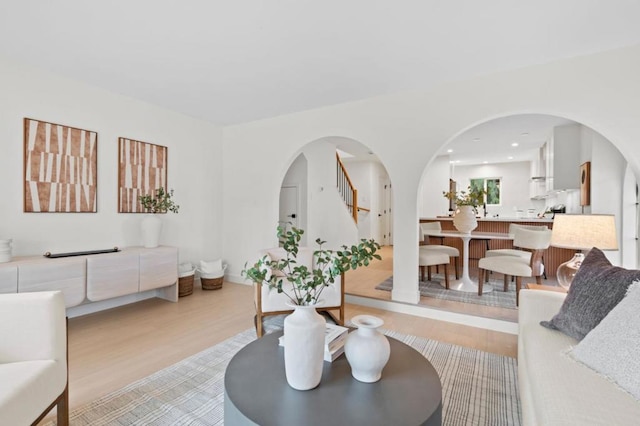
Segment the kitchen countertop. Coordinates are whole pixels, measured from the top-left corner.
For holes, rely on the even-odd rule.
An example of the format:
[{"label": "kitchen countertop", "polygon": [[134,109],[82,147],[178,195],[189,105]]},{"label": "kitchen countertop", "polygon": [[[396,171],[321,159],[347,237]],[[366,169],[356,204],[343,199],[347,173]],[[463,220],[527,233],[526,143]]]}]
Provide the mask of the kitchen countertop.
[{"label": "kitchen countertop", "polygon": [[[553,223],[553,219],[549,218],[521,218],[501,216],[502,217],[480,217],[476,220],[480,222],[482,221],[515,222],[530,222],[549,223]],[[420,218],[420,220],[453,220],[453,217],[447,216],[438,216],[435,218]]]}]

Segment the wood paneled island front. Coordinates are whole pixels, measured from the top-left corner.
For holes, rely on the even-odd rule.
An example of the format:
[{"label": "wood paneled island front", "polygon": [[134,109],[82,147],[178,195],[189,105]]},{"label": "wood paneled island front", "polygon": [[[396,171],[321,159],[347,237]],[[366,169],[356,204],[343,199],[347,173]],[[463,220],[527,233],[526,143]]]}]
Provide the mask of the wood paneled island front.
[{"label": "wood paneled island front", "polygon": [[[482,232],[508,233],[510,224],[530,225],[539,226],[546,226],[551,230],[553,227],[553,219],[521,218],[478,218],[478,227],[473,231]],[[486,250],[491,249],[513,248],[513,240],[484,240],[472,239],[470,242],[470,249],[469,258],[471,261],[471,266],[477,268],[477,260],[483,257]],[[550,247],[545,251],[544,258],[544,262],[546,274],[548,278],[555,278],[558,266],[572,258],[575,253],[575,250],[557,248],[558,247]],[[447,217],[425,218],[421,218],[419,223],[436,222],[440,222],[442,230],[456,231],[453,225],[453,217]],[[463,244],[460,238],[444,238],[443,244],[458,248],[462,254]],[[431,244],[440,244],[439,239],[431,238]]]}]

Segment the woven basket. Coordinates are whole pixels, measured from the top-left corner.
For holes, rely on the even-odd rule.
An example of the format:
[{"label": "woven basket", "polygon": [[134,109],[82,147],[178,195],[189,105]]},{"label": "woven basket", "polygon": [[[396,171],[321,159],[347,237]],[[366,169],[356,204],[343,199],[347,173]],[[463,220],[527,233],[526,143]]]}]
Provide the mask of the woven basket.
[{"label": "woven basket", "polygon": [[200,278],[203,291],[204,290],[217,290],[222,288],[224,275],[220,277],[216,278],[204,278],[202,277]]},{"label": "woven basket", "polygon": [[179,278],[178,295],[180,297],[191,295],[193,292],[194,274],[187,276]]}]

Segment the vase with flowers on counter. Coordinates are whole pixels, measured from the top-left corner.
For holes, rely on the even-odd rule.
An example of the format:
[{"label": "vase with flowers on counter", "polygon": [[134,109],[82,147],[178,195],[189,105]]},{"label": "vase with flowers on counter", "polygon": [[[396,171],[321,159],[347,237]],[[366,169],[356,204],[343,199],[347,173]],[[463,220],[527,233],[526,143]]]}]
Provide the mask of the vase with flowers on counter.
[{"label": "vase with flowers on counter", "polygon": [[478,206],[484,203],[484,198],[487,192],[483,189],[469,186],[466,191],[443,191],[443,196],[448,199],[454,201],[456,207],[453,219],[453,224],[458,231],[462,233],[468,234],[477,227],[477,222],[476,218]]}]

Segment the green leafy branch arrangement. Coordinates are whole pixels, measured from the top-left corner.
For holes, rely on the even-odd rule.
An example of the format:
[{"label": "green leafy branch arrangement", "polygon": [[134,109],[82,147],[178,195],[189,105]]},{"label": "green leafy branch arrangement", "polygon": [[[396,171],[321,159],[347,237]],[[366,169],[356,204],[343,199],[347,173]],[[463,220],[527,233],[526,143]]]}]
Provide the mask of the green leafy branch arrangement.
[{"label": "green leafy branch arrangement", "polygon": [[[318,302],[324,288],[335,282],[335,278],[350,269],[354,270],[362,266],[368,266],[373,259],[383,259],[376,252],[380,249],[380,245],[372,239],[368,240],[362,239],[359,244],[348,247],[343,245],[341,250],[329,250],[321,248],[326,242],[318,238],[315,242],[319,248],[314,253],[314,269],[297,263],[297,258],[301,237],[305,231],[296,227],[286,230],[279,226],[277,230],[277,236],[286,254],[285,258],[277,260],[272,260],[267,256],[262,257],[252,267],[243,269],[242,275],[256,283],[268,285],[270,289],[276,289],[278,293],[284,293],[294,305],[313,305]],[[288,291],[282,286],[285,281],[292,284],[292,290]]]},{"label": "green leafy branch arrangement", "polygon": [[484,203],[484,196],[486,195],[486,191],[483,190],[485,189],[473,188],[469,186],[466,191],[459,191],[461,192],[451,191],[447,192],[443,191],[443,196],[449,200],[453,200],[456,206],[472,206],[475,208]]},{"label": "green leafy branch arrangement", "polygon": [[178,213],[180,206],[173,201],[172,198],[174,193],[173,189],[167,192],[162,186],[155,191],[153,195],[149,194],[138,197],[141,204],[146,211],[150,213],[165,213],[169,211],[174,213]]}]

